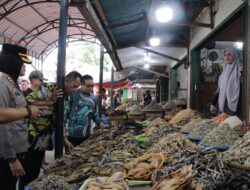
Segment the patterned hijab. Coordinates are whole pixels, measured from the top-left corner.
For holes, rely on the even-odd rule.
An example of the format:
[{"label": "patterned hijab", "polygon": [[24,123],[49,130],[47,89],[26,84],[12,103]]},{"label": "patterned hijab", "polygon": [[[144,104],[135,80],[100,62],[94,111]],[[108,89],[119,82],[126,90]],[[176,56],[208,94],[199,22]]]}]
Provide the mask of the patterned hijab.
[{"label": "patterned hijab", "polygon": [[226,111],[224,110],[225,104],[226,99],[227,103],[230,110],[236,112],[236,111],[238,104],[239,97],[240,91],[240,79],[241,75],[240,70],[241,63],[239,59],[239,54],[237,50],[233,47],[229,47],[224,51],[230,53],[233,57],[233,62],[234,63],[230,64],[224,62],[224,67],[222,72],[219,78],[218,84],[219,88],[219,107],[221,112]]}]

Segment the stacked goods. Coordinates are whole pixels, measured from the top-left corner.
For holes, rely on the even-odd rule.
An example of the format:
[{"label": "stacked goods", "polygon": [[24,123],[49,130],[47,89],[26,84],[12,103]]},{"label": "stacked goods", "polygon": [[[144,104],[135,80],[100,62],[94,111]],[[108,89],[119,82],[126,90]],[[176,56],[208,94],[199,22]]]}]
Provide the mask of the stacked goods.
[{"label": "stacked goods", "polygon": [[187,124],[183,127],[182,128],[180,131],[183,133],[184,133],[188,134],[191,130],[198,127],[199,125],[200,127],[200,123],[204,120],[200,119],[194,119],[192,120]]},{"label": "stacked goods", "polygon": [[136,105],[134,105],[130,107],[130,110],[128,114],[133,115],[142,115],[143,114],[143,110],[138,106]]},{"label": "stacked goods", "polygon": [[162,110],[161,106],[155,101],[157,100],[153,100],[149,103],[151,104],[149,104],[144,108],[147,110],[158,111]]},{"label": "stacked goods", "polygon": [[245,165],[250,167],[250,132],[249,132],[245,134],[243,138],[235,142],[233,146],[227,151],[222,154],[222,160],[228,163],[232,163],[236,164]]},{"label": "stacked goods", "polygon": [[163,155],[159,154],[146,154],[134,160],[133,160],[126,164],[124,166],[126,174],[126,178],[131,179],[143,180],[147,180],[151,178],[152,173],[157,169],[163,165],[164,159]]},{"label": "stacked goods", "polygon": [[192,169],[192,165],[188,166],[185,166],[182,168],[176,171],[161,179],[158,183],[153,186],[151,190],[165,190],[163,189],[172,190],[177,190],[186,189],[186,188],[192,181],[195,175],[195,173]]},{"label": "stacked goods", "polygon": [[241,125],[242,123],[242,121],[236,116],[231,116],[229,117],[222,122],[221,124],[224,123],[230,124],[228,125],[232,128],[238,125]]},{"label": "stacked goods", "polygon": [[206,120],[202,120],[197,126],[190,130],[189,135],[202,139],[211,131],[215,128],[217,127],[217,125],[213,120],[209,119],[204,119]]},{"label": "stacked goods", "polygon": [[229,117],[229,115],[225,113],[222,113],[217,116],[213,118],[213,121],[218,124],[220,123]]},{"label": "stacked goods", "polygon": [[171,101],[165,102],[167,103],[163,105],[162,108],[164,109],[171,110],[177,107],[176,103],[174,101],[170,100]]},{"label": "stacked goods", "polygon": [[237,134],[238,132],[240,136],[242,136],[246,133],[250,131],[250,122],[243,122],[243,123],[234,127],[233,126],[233,130],[237,132]]},{"label": "stacked goods", "polygon": [[217,147],[230,147],[233,145],[235,141],[239,139],[239,135],[234,131],[231,128],[228,124],[221,124],[221,125],[217,127],[211,131],[206,135],[201,143],[211,145]]},{"label": "stacked goods", "polygon": [[169,123],[173,124],[177,124],[179,122],[183,119],[188,117],[193,116],[194,112],[192,109],[188,108],[188,109],[183,110],[178,113],[177,114],[177,115],[173,117]]},{"label": "stacked goods", "polygon": [[161,139],[157,143],[153,144],[151,148],[146,152],[151,153],[156,152],[160,152],[164,155],[165,161],[165,162],[170,163],[171,163],[176,160],[178,160],[185,150],[195,150],[199,148],[182,135],[179,133],[172,133]]},{"label": "stacked goods", "polygon": [[196,173],[196,176],[194,177],[194,181],[204,187],[202,189],[208,190],[217,189],[217,186],[224,184],[228,177],[232,174],[230,170],[227,170],[226,166],[221,162],[218,155],[216,151],[210,148],[205,149],[189,150],[185,150],[181,157],[179,157],[179,159],[174,162],[170,163],[161,169],[156,171],[153,176],[153,180],[157,182],[158,181],[162,178],[168,175],[172,172],[177,170],[185,166],[190,165],[192,164],[193,168],[193,169]]}]

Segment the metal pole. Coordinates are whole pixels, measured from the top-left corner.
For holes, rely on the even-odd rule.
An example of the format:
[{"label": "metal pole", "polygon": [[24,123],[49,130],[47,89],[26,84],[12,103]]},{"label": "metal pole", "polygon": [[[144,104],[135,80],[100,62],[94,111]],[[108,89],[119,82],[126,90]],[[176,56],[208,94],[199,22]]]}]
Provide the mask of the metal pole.
[{"label": "metal pole", "polygon": [[111,109],[113,112],[114,108],[114,98],[113,100],[114,96],[114,69],[112,66],[111,75]]},{"label": "metal pole", "polygon": [[100,66],[99,81],[99,103],[98,101],[99,105],[98,104],[99,108],[99,116],[101,117],[102,100],[102,96],[103,80],[103,72],[104,56],[104,48],[102,44],[100,46]]},{"label": "metal pole", "polygon": [[[59,89],[63,89],[64,87],[65,66],[66,51],[66,47],[67,27],[68,7],[68,5],[67,0],[61,0],[60,3],[60,22],[58,48],[58,54],[57,75],[57,84]],[[64,155],[63,154],[63,122],[64,102],[64,98],[60,98],[57,100],[56,107],[56,112],[55,133],[55,158],[59,158]]]}]

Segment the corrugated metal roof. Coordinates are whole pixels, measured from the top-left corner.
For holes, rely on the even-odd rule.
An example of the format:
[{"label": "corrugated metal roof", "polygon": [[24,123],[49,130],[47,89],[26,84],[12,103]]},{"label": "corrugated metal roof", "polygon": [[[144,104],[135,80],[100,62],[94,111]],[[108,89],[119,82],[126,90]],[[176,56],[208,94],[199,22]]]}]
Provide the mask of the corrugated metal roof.
[{"label": "corrugated metal roof", "polygon": [[[27,1],[19,0],[2,0],[0,3],[0,43],[9,42],[7,43],[20,44],[26,46],[29,50],[33,52],[37,58],[42,57],[41,54],[47,55],[50,50],[56,47],[59,33],[60,2],[59,0],[25,0]],[[84,39],[94,41],[96,36],[91,27],[90,27],[85,19],[76,7],[69,6],[68,15],[69,15],[68,22],[68,28],[67,35],[73,38],[68,41],[77,39],[84,40]]]}]

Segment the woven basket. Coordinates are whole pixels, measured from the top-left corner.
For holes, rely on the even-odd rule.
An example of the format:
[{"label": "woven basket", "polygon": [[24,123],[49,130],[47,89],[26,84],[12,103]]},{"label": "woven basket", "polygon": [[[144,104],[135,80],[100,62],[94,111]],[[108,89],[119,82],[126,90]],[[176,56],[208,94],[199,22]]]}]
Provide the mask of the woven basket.
[{"label": "woven basket", "polygon": [[[157,170],[160,169],[163,165],[165,158],[164,160],[164,155],[159,153],[148,153],[150,154],[145,154],[133,160],[135,161],[146,160],[148,158],[153,157],[157,158],[160,162],[159,166],[153,171],[150,173],[141,177],[141,179],[135,179],[138,180],[150,180],[152,175],[156,169]],[[130,179],[132,178],[128,178],[127,174],[128,172],[125,168],[124,173],[126,178]]]},{"label": "woven basket", "polygon": [[130,120],[135,121],[144,121],[145,119],[145,114],[138,115],[128,114],[128,120],[132,121]]},{"label": "woven basket", "polygon": [[110,126],[113,127],[117,126],[122,125],[127,121],[127,115],[122,115],[120,116],[109,116],[110,122]]},{"label": "woven basket", "polygon": [[243,165],[235,163],[226,163],[226,166],[227,164],[230,168],[246,171],[250,171],[250,165]]},{"label": "woven basket", "polygon": [[144,110],[145,115],[146,113],[146,118],[155,117],[157,118],[158,117],[164,118],[165,115],[165,111],[163,110]]}]

